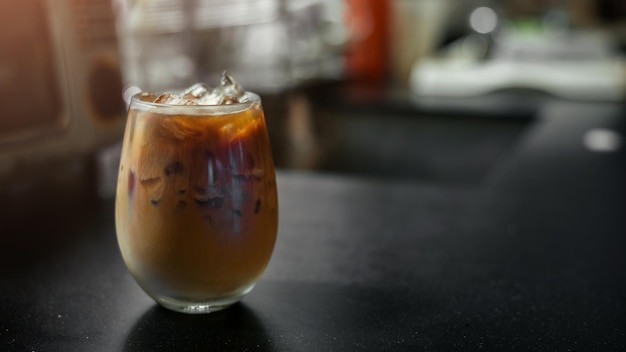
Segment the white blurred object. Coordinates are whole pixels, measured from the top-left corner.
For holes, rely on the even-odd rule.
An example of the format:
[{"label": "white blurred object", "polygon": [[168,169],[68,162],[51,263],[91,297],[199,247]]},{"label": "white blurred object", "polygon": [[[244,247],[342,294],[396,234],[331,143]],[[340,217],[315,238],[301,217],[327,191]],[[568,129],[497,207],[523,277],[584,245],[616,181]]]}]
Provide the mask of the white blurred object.
[{"label": "white blurred object", "polygon": [[427,56],[432,54],[443,33],[451,6],[451,0],[393,0],[391,4],[392,17],[391,26],[390,56],[392,73],[394,78],[398,83],[407,84],[414,63]]},{"label": "white blurred object", "polygon": [[[449,58],[424,60],[416,62],[411,73],[411,89],[415,94],[424,96],[461,97],[475,96],[505,89],[528,89],[540,91],[562,98],[580,100],[622,101],[626,95],[626,70],[623,58],[613,54],[610,38],[600,33],[572,33],[559,37],[518,35],[508,32],[504,32],[497,38],[492,57],[486,61],[474,56],[457,55]],[[458,49],[457,54],[464,51]]]},{"label": "white blurred object", "polygon": [[338,10],[342,0],[145,0],[115,0],[118,36],[120,44],[125,83],[153,91],[182,88],[199,81],[211,81],[225,69],[238,79],[245,88],[261,91],[278,90],[294,84],[297,80],[320,77],[329,72],[335,72],[340,65],[337,47],[343,45],[341,16]]},{"label": "white blurred object", "polygon": [[175,33],[183,31],[190,27],[196,30],[200,30],[233,26],[249,25],[270,22],[277,19],[280,15],[280,2],[275,0],[152,0],[148,1],[114,0],[121,15],[126,18],[124,25],[126,30],[148,33]]},{"label": "white blurred object", "polygon": [[615,131],[608,129],[594,129],[587,131],[583,137],[583,144],[588,150],[596,152],[613,152],[618,151],[621,147],[623,143],[623,139],[621,135]]},{"label": "white blurred object", "polygon": [[496,12],[492,8],[486,7],[479,7],[473,11],[470,15],[469,19],[470,25],[476,32],[483,34],[491,33],[495,30],[498,24],[498,18]]}]

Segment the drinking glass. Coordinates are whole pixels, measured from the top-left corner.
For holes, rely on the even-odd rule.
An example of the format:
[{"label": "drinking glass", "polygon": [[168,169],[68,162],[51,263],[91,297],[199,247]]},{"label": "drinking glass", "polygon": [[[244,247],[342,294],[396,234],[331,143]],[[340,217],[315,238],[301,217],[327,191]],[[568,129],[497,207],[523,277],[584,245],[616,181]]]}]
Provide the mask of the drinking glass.
[{"label": "drinking glass", "polygon": [[226,308],[251,291],[270,260],[276,238],[278,213],[275,173],[261,101],[257,95],[246,91],[246,102],[223,105],[173,105],[153,103],[157,95],[152,93],[139,93],[131,99],[120,161],[115,210],[117,239],[124,260],[131,274],[147,294],[164,307],[185,313],[206,313]]}]

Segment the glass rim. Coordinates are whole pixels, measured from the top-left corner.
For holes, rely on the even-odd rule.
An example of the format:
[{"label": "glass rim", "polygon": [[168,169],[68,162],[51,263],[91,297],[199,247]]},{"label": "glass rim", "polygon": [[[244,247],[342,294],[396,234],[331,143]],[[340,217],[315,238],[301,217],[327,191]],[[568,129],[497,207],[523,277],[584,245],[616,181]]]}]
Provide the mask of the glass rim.
[{"label": "glass rim", "polygon": [[206,115],[222,115],[240,112],[248,109],[255,105],[261,105],[261,99],[259,95],[252,92],[246,91],[245,95],[248,100],[240,103],[213,105],[178,105],[162,103],[155,103],[151,101],[141,99],[148,97],[156,98],[164,92],[148,92],[144,91],[135,94],[131,97],[130,102],[129,109],[138,109],[144,111],[152,111],[164,114]]}]

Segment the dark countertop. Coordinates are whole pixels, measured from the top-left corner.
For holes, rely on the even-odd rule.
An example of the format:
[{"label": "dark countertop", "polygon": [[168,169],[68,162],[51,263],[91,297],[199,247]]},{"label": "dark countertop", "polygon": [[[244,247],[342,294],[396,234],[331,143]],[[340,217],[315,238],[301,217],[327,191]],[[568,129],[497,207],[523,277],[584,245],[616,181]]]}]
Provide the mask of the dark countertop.
[{"label": "dark countertop", "polygon": [[[255,289],[233,308],[205,316],[187,316],[160,308],[134,283],[120,256],[115,236],[112,200],[98,200],[93,208],[62,217],[22,216],[20,226],[8,225],[0,235],[0,351],[161,351],[226,350],[243,351],[330,351],[363,350],[413,351],[504,350],[613,351],[626,349],[626,152],[596,153],[583,148],[582,135],[591,128],[610,128],[626,135],[623,106],[561,102],[548,105],[518,140],[503,162],[492,168],[481,183],[461,184],[314,172],[279,171],[278,180],[280,207],[279,237],[271,263]],[[2,222],[13,224],[5,215]]]}]

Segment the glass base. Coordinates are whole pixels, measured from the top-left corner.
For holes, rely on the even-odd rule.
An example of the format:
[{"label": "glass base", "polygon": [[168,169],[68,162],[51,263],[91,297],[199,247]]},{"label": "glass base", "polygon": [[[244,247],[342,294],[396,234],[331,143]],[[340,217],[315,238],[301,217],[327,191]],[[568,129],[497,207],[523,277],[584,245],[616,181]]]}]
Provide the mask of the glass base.
[{"label": "glass base", "polygon": [[191,301],[168,297],[159,296],[154,298],[160,305],[170,310],[188,314],[206,314],[219,311],[229,307],[236,303],[244,296],[252,290],[254,286],[254,284],[244,290],[232,296],[196,301]]}]

